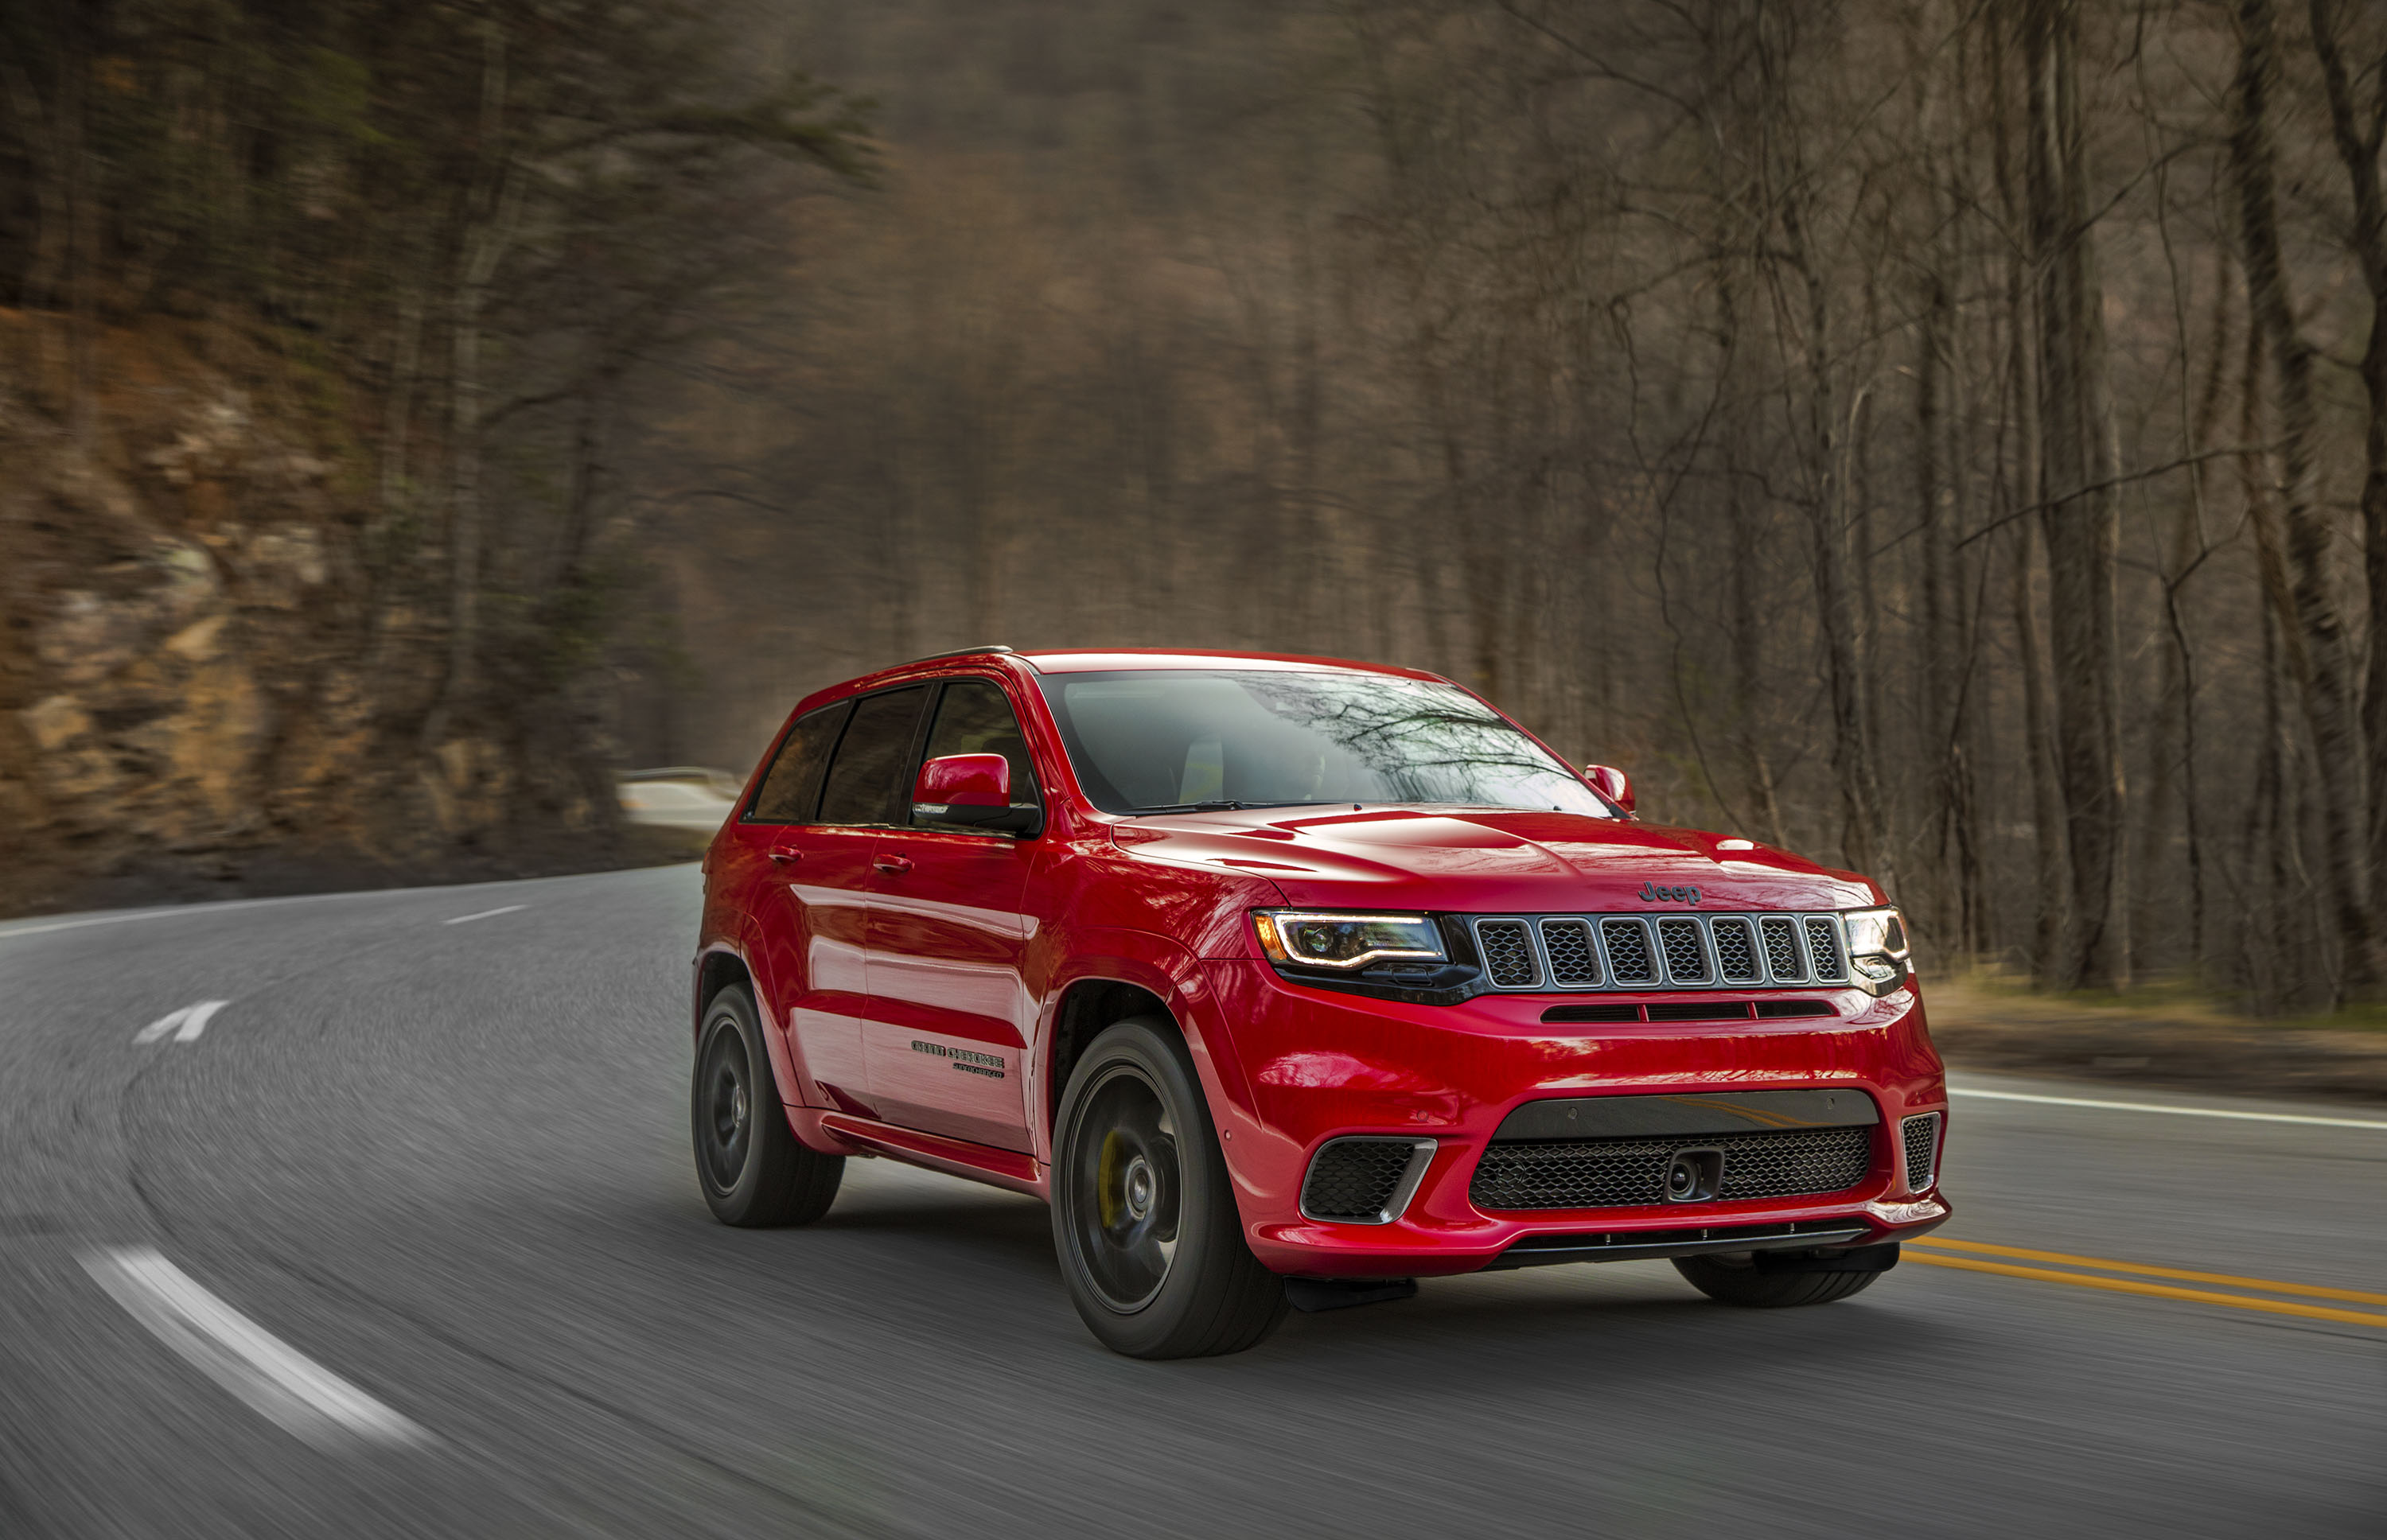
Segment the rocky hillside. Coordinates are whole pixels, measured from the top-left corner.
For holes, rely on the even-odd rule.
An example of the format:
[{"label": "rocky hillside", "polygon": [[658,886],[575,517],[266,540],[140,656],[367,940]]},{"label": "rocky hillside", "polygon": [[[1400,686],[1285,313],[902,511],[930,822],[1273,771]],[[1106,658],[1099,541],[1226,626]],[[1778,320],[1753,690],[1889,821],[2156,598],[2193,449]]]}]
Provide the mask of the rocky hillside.
[{"label": "rocky hillside", "polygon": [[574,868],[615,864],[623,853],[597,723],[557,716],[443,724],[436,743],[428,735],[445,638],[410,599],[408,572],[376,570],[374,549],[395,547],[368,460],[347,432],[351,409],[326,380],[186,323],[159,318],[98,336],[86,375],[106,385],[82,405],[69,398],[70,334],[63,318],[0,309],[0,914],[230,892]]}]

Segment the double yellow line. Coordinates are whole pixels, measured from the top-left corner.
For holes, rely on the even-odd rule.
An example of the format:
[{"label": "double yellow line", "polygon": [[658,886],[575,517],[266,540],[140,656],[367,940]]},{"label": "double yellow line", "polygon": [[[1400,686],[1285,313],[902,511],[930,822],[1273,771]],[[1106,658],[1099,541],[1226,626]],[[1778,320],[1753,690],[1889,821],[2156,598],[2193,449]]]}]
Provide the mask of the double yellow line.
[{"label": "double yellow line", "polygon": [[[2323,1299],[2387,1306],[2387,1294],[2166,1268],[1931,1236],[1905,1243],[1904,1259],[1921,1264],[2298,1317],[2387,1329],[2387,1315],[2297,1302],[2301,1299]],[[2141,1281],[2157,1279],[2226,1286],[2230,1293]],[[2048,1268],[1986,1259],[1997,1257],[2055,1265]],[[2295,1296],[2285,1299],[2258,1297],[2264,1294]]]}]

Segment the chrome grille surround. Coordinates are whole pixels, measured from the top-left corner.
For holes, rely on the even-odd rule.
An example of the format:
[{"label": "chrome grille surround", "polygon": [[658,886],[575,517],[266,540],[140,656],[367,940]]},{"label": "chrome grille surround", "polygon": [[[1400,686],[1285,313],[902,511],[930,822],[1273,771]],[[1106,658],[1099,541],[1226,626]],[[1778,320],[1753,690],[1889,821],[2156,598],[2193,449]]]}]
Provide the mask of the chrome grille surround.
[{"label": "chrome grille surround", "polygon": [[1844,927],[1838,914],[1814,912],[1706,914],[1662,913],[1481,915],[1468,919],[1492,988],[1503,991],[1589,992],[1838,986],[1850,983]]}]

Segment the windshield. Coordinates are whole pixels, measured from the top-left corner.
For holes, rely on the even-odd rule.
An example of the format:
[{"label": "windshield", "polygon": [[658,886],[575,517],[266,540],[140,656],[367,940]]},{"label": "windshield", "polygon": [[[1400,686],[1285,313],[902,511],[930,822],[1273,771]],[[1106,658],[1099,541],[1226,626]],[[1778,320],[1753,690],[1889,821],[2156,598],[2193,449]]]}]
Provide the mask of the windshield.
[{"label": "windshield", "polygon": [[1105,813],[1130,814],[1233,806],[1391,802],[1484,806],[1612,815],[1612,811],[1563,764],[1468,693],[1450,686],[1377,675],[1259,670],[1169,670],[1048,675],[1039,681],[1085,794]]}]

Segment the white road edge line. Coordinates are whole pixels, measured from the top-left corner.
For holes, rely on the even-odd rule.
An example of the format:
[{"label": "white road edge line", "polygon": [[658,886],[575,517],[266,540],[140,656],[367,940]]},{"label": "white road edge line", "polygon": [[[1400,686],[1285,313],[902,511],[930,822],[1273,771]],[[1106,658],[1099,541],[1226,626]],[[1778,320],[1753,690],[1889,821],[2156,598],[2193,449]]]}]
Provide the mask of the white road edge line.
[{"label": "white road edge line", "polygon": [[446,919],[442,923],[448,925],[456,925],[517,912],[527,908],[527,904],[513,904]]},{"label": "white road edge line", "polygon": [[198,1039],[214,1015],[230,1003],[221,1000],[202,1002],[177,1009],[153,1022],[137,1033],[134,1041],[136,1045],[153,1043],[173,1032],[176,1042],[187,1042]]},{"label": "white road edge line", "polygon": [[2387,1130],[2387,1121],[2256,1112],[2075,1098],[1993,1091],[1951,1086],[1950,1095],[2033,1104],[2301,1125]]},{"label": "white road edge line", "polygon": [[407,1445],[431,1442],[421,1427],[278,1340],[197,1284],[152,1246],[131,1246],[84,1252],[80,1259],[90,1275],[149,1332],[228,1391],[286,1431],[322,1447],[340,1448],[360,1442]]}]

